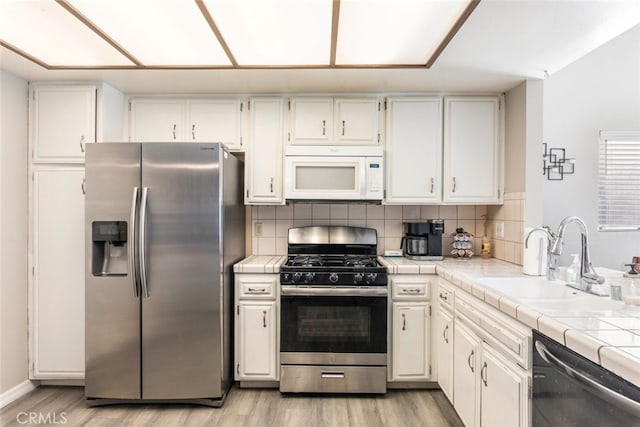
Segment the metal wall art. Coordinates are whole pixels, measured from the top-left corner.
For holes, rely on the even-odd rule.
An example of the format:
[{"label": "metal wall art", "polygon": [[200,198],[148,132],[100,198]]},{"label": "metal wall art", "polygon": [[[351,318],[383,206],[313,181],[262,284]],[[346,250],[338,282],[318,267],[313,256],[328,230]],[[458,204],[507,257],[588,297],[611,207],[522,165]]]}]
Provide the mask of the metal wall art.
[{"label": "metal wall art", "polygon": [[565,148],[552,148],[548,147],[547,143],[543,143],[544,150],[543,155],[543,176],[546,175],[548,180],[563,180],[565,174],[573,174],[575,169],[575,158],[567,158]]}]

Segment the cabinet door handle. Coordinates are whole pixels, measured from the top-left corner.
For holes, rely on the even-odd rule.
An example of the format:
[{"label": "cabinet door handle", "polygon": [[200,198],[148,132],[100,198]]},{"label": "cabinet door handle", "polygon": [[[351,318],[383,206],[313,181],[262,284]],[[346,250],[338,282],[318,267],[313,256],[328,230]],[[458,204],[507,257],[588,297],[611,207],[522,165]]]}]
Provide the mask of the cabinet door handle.
[{"label": "cabinet door handle", "polygon": [[262,293],[266,292],[266,288],[248,288],[249,293],[250,292],[257,293]]},{"label": "cabinet door handle", "polygon": [[172,135],[173,133],[173,140],[176,140],[176,131],[177,125],[175,124],[173,124]]},{"label": "cabinet door handle", "polygon": [[456,189],[456,177],[452,177],[452,184],[453,182],[452,188],[452,192],[455,193]]},{"label": "cabinet door handle", "polygon": [[326,120],[323,120],[322,123],[322,135],[325,136],[326,132]]},{"label": "cabinet door handle", "polygon": [[402,313],[403,322],[402,329],[404,332],[406,329],[406,314],[404,313]]},{"label": "cabinet door handle", "polygon": [[441,292],[439,295],[439,297],[445,301],[448,301],[448,295]]},{"label": "cabinet door handle", "polygon": [[85,151],[84,143],[85,137],[86,136],[82,135],[80,141],[79,145],[80,145],[81,152],[84,153]]},{"label": "cabinet door handle", "polygon": [[266,317],[267,311],[265,310],[263,310],[263,328],[266,328],[267,326],[266,321]]},{"label": "cabinet door handle", "polygon": [[472,350],[468,357],[468,364],[471,371],[472,372],[474,372],[474,368],[472,364],[471,365],[471,360],[474,355],[474,350]]},{"label": "cabinet door handle", "polygon": [[[192,125],[192,139],[194,140],[196,139],[195,134],[195,126],[197,125],[193,124]],[[175,129],[174,131],[174,140],[175,138]]]},{"label": "cabinet door handle", "polygon": [[402,293],[405,293],[416,294],[421,292],[421,289],[417,288],[413,288],[409,289],[406,288],[402,289]]},{"label": "cabinet door handle", "polygon": [[86,193],[86,178],[83,178],[81,186],[82,192],[84,196]]},{"label": "cabinet door handle", "polygon": [[270,177],[270,192],[273,193],[274,193],[274,178],[272,177]]},{"label": "cabinet door handle", "polygon": [[487,364],[488,363],[484,362],[482,367],[480,375],[485,387],[487,386]]},{"label": "cabinet door handle", "polygon": [[431,177],[430,182],[430,193],[433,194],[434,192],[434,179],[435,178]]},{"label": "cabinet door handle", "polygon": [[443,338],[448,345],[449,342],[448,335],[449,325],[447,324],[443,330]]},{"label": "cabinet door handle", "polygon": [[346,135],[345,134],[345,120],[343,120],[342,123],[342,136]]}]

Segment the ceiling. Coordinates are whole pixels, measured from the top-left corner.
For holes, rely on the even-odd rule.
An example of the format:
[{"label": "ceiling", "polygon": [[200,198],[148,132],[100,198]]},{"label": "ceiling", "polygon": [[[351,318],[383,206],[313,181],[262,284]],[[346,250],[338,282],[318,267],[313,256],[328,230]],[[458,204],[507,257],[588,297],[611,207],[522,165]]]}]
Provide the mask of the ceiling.
[{"label": "ceiling", "polygon": [[[104,81],[127,93],[184,93],[211,92],[219,93],[242,92],[257,93],[280,92],[403,92],[415,91],[460,92],[501,92],[511,88],[528,78],[542,78],[559,70],[612,39],[640,23],[640,0],[482,0],[467,18],[430,67],[374,68],[362,65],[351,68],[312,68],[308,69],[284,68],[263,69],[252,67],[245,69],[104,69],[48,70],[4,47],[0,47],[0,68],[30,81],[87,80]],[[428,0],[404,0],[424,3]],[[17,0],[0,0],[0,9],[4,2]]]}]

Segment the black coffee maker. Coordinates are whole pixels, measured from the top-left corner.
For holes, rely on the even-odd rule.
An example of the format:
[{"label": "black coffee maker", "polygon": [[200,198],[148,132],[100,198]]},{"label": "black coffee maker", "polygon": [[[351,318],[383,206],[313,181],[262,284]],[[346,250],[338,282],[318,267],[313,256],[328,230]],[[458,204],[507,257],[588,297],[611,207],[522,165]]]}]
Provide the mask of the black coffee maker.
[{"label": "black coffee maker", "polygon": [[440,219],[430,219],[425,222],[403,222],[404,235],[401,241],[401,248],[405,257],[416,260],[443,260],[442,249],[442,235],[444,232],[444,220]]}]

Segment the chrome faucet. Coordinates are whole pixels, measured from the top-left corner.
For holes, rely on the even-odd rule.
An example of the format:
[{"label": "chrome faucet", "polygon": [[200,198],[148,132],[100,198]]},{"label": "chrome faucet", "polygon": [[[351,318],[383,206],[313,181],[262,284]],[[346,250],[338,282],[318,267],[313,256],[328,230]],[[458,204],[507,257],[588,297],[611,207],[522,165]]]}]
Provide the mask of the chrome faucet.
[{"label": "chrome faucet", "polygon": [[[557,279],[555,275],[557,267],[557,256],[555,262],[555,266],[551,269],[551,262],[552,262],[550,250],[549,249],[553,243],[553,238],[550,232],[545,228],[537,227],[530,230],[527,234],[525,240],[525,248],[528,248],[528,241],[531,235],[535,232],[539,231],[545,233],[548,242],[547,247],[547,280],[553,281]],[[542,250],[542,246],[540,249]]]},{"label": "chrome faucet", "polygon": [[588,240],[588,234],[586,225],[583,220],[576,216],[568,216],[561,221],[555,238],[549,251],[550,259],[549,270],[553,264],[553,270],[557,269],[558,257],[562,254],[563,240],[565,230],[568,224],[576,222],[579,225],[581,233],[581,245],[580,268],[578,284],[580,289],[587,292],[591,291],[592,285],[597,284],[603,284],[605,280],[602,276],[598,275],[593,268],[590,260]]}]

